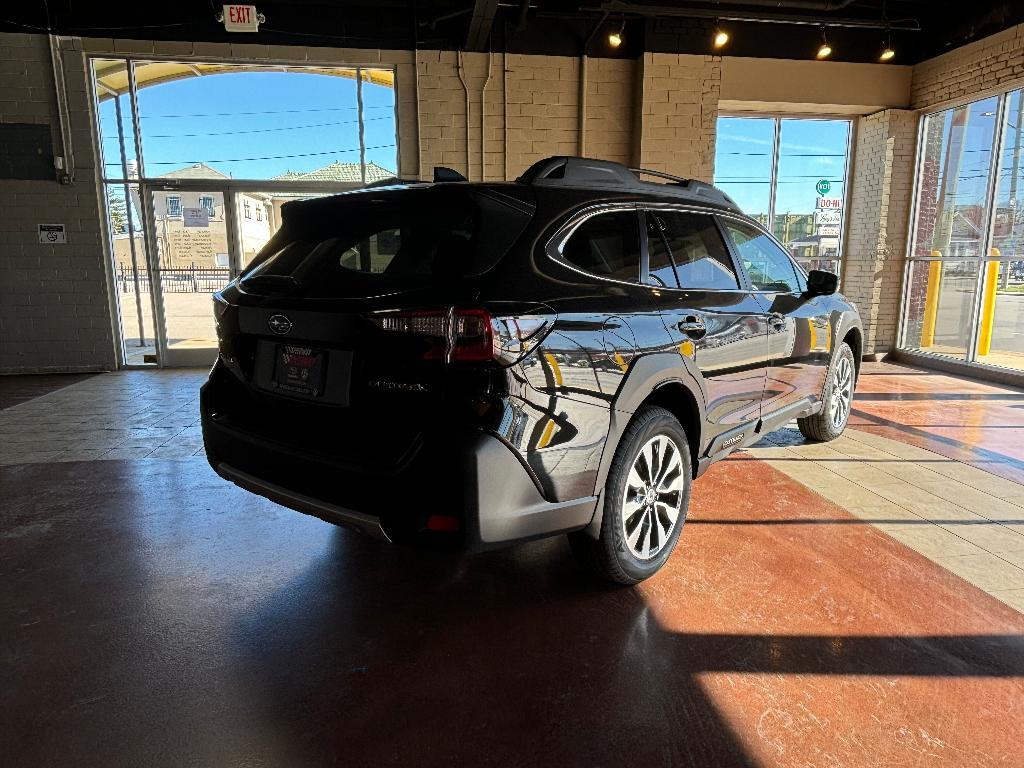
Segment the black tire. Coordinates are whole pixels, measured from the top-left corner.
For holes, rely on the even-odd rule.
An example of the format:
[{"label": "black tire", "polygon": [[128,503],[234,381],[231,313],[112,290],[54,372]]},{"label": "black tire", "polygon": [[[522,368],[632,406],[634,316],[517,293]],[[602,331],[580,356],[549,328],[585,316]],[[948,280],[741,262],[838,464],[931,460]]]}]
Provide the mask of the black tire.
[{"label": "black tire", "polygon": [[[798,419],[799,430],[807,439],[819,442],[827,442],[838,438],[845,430],[852,407],[852,398],[856,380],[856,368],[854,355],[849,345],[843,342],[836,350],[830,363],[822,395],[822,410],[818,413]],[[838,422],[835,410],[840,405],[835,396],[837,389],[842,383],[839,379],[847,380],[840,374],[844,370],[848,372],[848,396],[846,400],[844,413]]]},{"label": "black tire", "polygon": [[[616,450],[604,489],[601,531],[597,540],[584,531],[569,535],[571,546],[578,559],[599,578],[622,585],[633,585],[653,575],[663,566],[675,548],[688,511],[692,473],[688,439],[680,423],[668,410],[654,406],[645,406],[638,411],[624,433]],[[645,497],[658,499],[644,506],[638,501],[631,502],[637,505],[627,521],[623,521],[627,483],[642,450],[648,447],[655,440],[652,454],[668,460],[660,463],[647,484],[652,488]],[[636,524],[631,529],[641,539],[632,545],[628,540],[626,531],[631,521]],[[678,500],[679,507],[666,537],[663,531],[670,519],[672,506]],[[634,552],[634,546],[643,550],[646,543],[654,552],[644,559]],[[673,452],[679,458],[678,477]],[[673,488],[659,494],[658,488]]]}]

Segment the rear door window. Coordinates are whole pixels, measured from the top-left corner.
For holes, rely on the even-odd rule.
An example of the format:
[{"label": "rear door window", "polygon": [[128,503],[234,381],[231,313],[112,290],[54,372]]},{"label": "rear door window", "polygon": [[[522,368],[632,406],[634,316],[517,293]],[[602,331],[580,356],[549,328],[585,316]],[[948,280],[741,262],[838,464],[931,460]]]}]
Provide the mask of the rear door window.
[{"label": "rear door window", "polygon": [[625,210],[593,215],[580,224],[562,247],[561,256],[564,261],[586,272],[602,277],[639,283],[640,275],[640,244],[638,216],[635,210]]},{"label": "rear door window", "polygon": [[710,215],[678,211],[656,211],[648,214],[649,218],[654,218],[665,241],[678,278],[679,288],[694,290],[738,290],[739,283],[733,263],[718,228]]}]

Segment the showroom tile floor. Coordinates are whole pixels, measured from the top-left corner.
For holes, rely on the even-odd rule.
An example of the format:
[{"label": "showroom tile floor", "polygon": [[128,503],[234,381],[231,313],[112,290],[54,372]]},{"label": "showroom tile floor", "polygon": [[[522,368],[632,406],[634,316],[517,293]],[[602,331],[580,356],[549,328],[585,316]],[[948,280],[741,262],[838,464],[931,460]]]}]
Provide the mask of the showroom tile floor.
[{"label": "showroom tile floor", "polygon": [[[1005,444],[979,457],[992,472],[918,446],[934,432],[946,452],[970,448],[970,424],[948,433],[940,406],[925,414],[915,405],[913,443],[857,429],[827,446],[804,444],[790,429],[710,470],[694,487],[691,514],[676,552],[660,575],[632,590],[598,588],[577,571],[561,538],[467,558],[388,547],[257,498],[217,478],[203,460],[196,425],[196,390],[203,372],[129,372],[96,376],[0,412],[0,652],[3,656],[0,751],[12,765],[99,764],[113,765],[652,764],[691,765],[1015,765],[1024,736],[1024,621],[1016,578],[1024,489],[1010,478],[1014,457]],[[1022,418],[998,416],[1002,399],[978,399],[975,413],[1014,432]],[[964,380],[939,377],[936,393],[966,393]],[[885,429],[902,435],[899,406],[887,405]],[[868,368],[900,381],[912,377],[886,367]]]}]

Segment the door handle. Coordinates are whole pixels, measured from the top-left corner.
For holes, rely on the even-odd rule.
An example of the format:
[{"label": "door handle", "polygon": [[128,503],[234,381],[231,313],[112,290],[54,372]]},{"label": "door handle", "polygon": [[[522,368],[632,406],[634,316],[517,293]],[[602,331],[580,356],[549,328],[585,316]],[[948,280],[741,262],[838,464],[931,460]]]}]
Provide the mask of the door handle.
[{"label": "door handle", "polygon": [[783,314],[776,312],[770,312],[767,317],[769,324],[776,329],[784,328],[786,324],[786,319]]},{"label": "door handle", "polygon": [[677,323],[678,330],[694,339],[699,339],[706,335],[707,331],[705,323],[701,318],[692,315],[686,317]]}]

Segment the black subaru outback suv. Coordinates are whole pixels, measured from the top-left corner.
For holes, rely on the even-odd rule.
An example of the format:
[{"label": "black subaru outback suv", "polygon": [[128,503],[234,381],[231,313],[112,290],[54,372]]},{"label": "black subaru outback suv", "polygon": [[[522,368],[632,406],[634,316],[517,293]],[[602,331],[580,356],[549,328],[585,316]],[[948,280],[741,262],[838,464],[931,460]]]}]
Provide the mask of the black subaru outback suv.
[{"label": "black subaru outback suv", "polygon": [[691,483],[712,463],[794,419],[808,438],[829,441],[845,429],[858,369],[861,333],[858,311],[836,292],[837,276],[816,270],[805,275],[776,240],[716,188],[693,180],[641,181],[641,173],[610,162],[562,157],[540,161],[514,183],[404,183],[285,205],[282,227],[240,278],[214,297],[221,354],[200,397],[208,461],[223,478],[294,509],[391,540],[452,542],[471,551],[566,532],[583,560],[611,580],[630,585],[651,575],[666,563],[686,517]]}]

